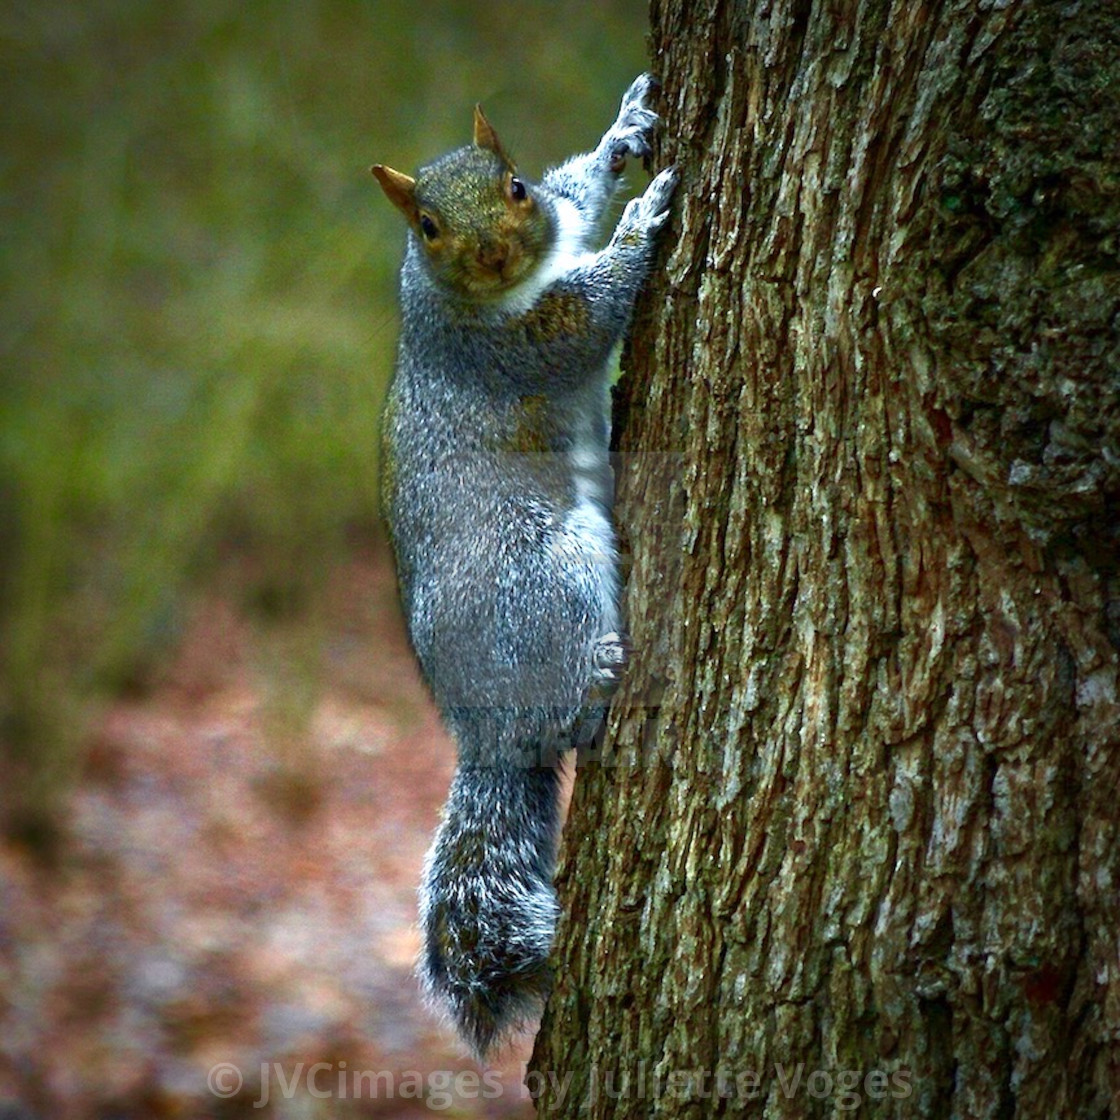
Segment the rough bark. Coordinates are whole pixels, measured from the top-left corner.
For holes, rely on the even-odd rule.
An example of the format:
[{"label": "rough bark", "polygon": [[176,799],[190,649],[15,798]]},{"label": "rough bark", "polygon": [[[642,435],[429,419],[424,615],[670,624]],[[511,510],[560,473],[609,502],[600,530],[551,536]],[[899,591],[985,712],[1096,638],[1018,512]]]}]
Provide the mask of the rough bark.
[{"label": "rough bark", "polygon": [[664,82],[663,162],[679,162],[685,177],[662,268],[635,330],[618,407],[620,518],[632,558],[627,604],[635,654],[600,757],[581,767],[564,843],[557,981],[530,1075],[540,1115],[673,1117],[870,1115],[1043,1118],[1120,1116],[1120,566],[1120,9],[1112,2],[653,1],[653,62]]}]

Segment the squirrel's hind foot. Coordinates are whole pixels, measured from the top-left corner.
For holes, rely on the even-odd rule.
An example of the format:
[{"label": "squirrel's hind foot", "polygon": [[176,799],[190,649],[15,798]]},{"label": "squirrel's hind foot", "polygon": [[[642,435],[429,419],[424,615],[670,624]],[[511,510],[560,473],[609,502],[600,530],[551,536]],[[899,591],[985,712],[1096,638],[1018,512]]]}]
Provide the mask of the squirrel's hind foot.
[{"label": "squirrel's hind foot", "polygon": [[595,674],[593,685],[599,688],[612,689],[618,685],[629,659],[632,647],[628,638],[616,632],[610,632],[597,640],[594,646],[592,655]]}]

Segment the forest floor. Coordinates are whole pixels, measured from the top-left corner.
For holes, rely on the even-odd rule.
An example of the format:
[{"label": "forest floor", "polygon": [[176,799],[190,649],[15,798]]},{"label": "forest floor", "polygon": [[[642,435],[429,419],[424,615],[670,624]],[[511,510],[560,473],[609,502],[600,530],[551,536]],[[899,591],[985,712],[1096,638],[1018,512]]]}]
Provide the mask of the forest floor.
[{"label": "forest floor", "polygon": [[521,1080],[532,1041],[522,1038],[490,1071],[476,1066],[422,1004],[412,969],[418,946],[414,888],[452,771],[454,754],[422,687],[403,636],[384,552],[372,547],[337,574],[329,589],[317,684],[297,726],[285,719],[284,677],[268,669],[283,657],[284,643],[262,643],[260,630],[228,594],[200,600],[166,670],[144,692],[109,704],[94,721],[80,781],[68,806],[63,847],[50,868],[11,843],[0,847],[0,1116],[7,1120],[127,1120],[166,1117],[527,1117],[533,1113]]}]

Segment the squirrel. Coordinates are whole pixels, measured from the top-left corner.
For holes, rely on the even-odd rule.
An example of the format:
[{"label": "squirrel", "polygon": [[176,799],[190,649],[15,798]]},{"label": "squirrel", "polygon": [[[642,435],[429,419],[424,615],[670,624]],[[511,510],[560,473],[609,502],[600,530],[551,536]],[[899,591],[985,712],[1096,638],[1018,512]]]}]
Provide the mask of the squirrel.
[{"label": "squirrel", "polygon": [[629,157],[648,162],[657,116],[647,105],[657,81],[643,74],[627,90],[616,119],[594,149],[548,170],[537,184],[522,176],[477,105],[472,142],[418,169],[415,178],[378,164],[371,171],[409,226],[400,278],[401,334],[383,421],[383,498],[411,645],[458,752],[457,768],[420,884],[421,980],[430,1001],[446,1013],[480,1061],[510,1033],[538,1015],[550,988],[548,958],[559,908],[552,883],[559,829],[559,757],[596,730],[626,662],[628,646],[620,631],[617,548],[609,513],[613,484],[609,458],[609,357],[628,325],[677,181],[675,168],[662,171],[626,206],[606,248],[588,249]]}]

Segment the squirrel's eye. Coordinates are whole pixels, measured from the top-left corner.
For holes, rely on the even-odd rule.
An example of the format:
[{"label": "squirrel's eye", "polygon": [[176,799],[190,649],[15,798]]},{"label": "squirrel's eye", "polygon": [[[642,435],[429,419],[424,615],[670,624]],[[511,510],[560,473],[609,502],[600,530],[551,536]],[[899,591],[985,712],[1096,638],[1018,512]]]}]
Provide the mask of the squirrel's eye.
[{"label": "squirrel's eye", "polygon": [[524,201],[527,197],[527,190],[523,181],[516,177],[511,177],[509,184],[509,192],[512,199],[516,202]]},{"label": "squirrel's eye", "polygon": [[434,220],[427,214],[420,215],[420,227],[422,234],[426,240],[434,240],[438,235],[438,228]]}]

